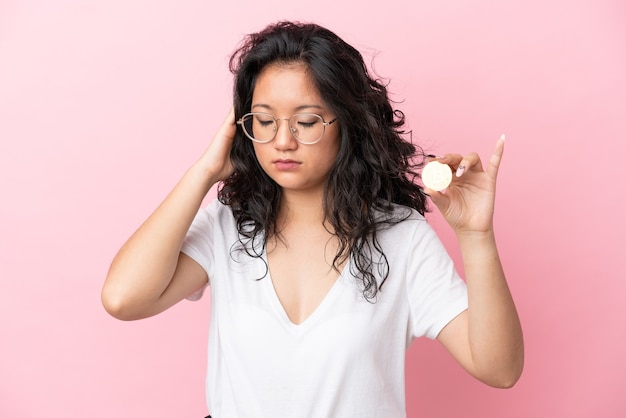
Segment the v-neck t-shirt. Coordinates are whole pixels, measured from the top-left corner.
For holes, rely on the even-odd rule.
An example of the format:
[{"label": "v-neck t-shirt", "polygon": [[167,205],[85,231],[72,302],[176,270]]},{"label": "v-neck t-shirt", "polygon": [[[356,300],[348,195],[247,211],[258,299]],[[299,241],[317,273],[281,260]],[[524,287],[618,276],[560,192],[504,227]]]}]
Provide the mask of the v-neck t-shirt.
[{"label": "v-neck t-shirt", "polygon": [[[198,212],[186,236],[182,250],[205,269],[209,278],[211,299],[206,394],[208,409],[215,418],[242,418],[283,417],[297,418],[330,417],[405,417],[405,353],[413,339],[423,336],[434,339],[445,325],[467,308],[467,290],[444,247],[422,215],[406,207],[396,206],[398,213],[411,213],[406,220],[380,230],[377,237],[389,264],[389,275],[374,301],[364,299],[361,281],[354,276],[358,272],[350,258],[337,280],[311,315],[298,325],[290,321],[273,287],[264,251],[259,250],[260,257],[252,257],[240,249],[236,221],[229,207],[215,200]],[[373,270],[379,283],[383,280],[375,263]],[[200,292],[189,299],[199,299]]]}]

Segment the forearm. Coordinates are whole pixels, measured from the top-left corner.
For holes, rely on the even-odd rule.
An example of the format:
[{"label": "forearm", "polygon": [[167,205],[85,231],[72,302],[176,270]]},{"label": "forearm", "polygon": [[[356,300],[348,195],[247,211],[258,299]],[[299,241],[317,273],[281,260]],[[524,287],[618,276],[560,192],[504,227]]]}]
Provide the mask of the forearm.
[{"label": "forearm", "polygon": [[119,250],[112,263],[106,279],[102,294],[103,302],[109,312],[149,310],[150,306],[161,296],[170,283],[176,269],[183,240],[206,194],[215,181],[197,164],[188,171],[160,205]]},{"label": "forearm", "polygon": [[469,305],[468,310],[468,335],[472,361],[476,374],[486,381],[503,382],[502,386],[508,386],[508,382],[517,380],[523,367],[523,340],[521,326],[511,294],[508,287],[498,253],[493,230],[485,233],[457,233],[463,259],[468,290]]}]

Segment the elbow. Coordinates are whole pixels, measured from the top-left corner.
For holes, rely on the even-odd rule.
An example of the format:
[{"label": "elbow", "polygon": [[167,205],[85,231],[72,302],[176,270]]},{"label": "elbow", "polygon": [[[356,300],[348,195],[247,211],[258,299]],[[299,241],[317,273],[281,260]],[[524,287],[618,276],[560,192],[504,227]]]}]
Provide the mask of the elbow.
[{"label": "elbow", "polygon": [[140,319],[144,317],[137,314],[133,308],[133,303],[121,293],[109,288],[110,287],[105,286],[102,291],[101,296],[101,301],[104,308],[108,314],[117,319],[124,321],[130,321]]},{"label": "elbow", "polygon": [[523,357],[518,360],[489,374],[488,376],[478,377],[482,382],[492,387],[500,389],[509,389],[515,386],[521,377],[523,370]]},{"label": "elbow", "polygon": [[101,297],[102,304],[107,313],[113,317],[120,320],[132,320],[124,307],[125,305],[122,300],[118,298],[114,298],[106,294],[103,290]]},{"label": "elbow", "polygon": [[478,369],[484,372],[478,374],[483,377],[476,376],[483,382],[492,387],[502,389],[509,389],[515,386],[521,377],[523,372],[525,359],[525,352],[523,338],[521,335],[506,349],[500,352],[496,355],[484,360],[482,364],[483,367]]},{"label": "elbow", "polygon": [[497,378],[490,381],[486,382],[489,386],[500,389],[509,389],[514,387],[519,380],[521,376],[521,372],[517,373],[511,373],[507,375],[500,376]]}]

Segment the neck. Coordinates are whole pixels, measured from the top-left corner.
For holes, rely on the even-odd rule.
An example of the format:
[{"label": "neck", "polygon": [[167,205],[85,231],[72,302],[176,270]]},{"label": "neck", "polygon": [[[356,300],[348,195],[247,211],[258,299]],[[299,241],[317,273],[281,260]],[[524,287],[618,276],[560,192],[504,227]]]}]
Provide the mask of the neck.
[{"label": "neck", "polygon": [[328,260],[333,260],[338,250],[338,242],[332,227],[324,218],[324,214],[322,193],[316,194],[290,191],[289,193],[284,193],[277,221],[278,234],[270,238],[268,245],[268,252],[275,248],[281,247],[288,248],[291,244],[299,242],[325,242],[325,251],[330,251]]},{"label": "neck", "polygon": [[322,193],[316,193],[293,191],[286,191],[283,193],[279,217],[279,221],[280,229],[287,228],[293,225],[324,226],[324,214]]}]

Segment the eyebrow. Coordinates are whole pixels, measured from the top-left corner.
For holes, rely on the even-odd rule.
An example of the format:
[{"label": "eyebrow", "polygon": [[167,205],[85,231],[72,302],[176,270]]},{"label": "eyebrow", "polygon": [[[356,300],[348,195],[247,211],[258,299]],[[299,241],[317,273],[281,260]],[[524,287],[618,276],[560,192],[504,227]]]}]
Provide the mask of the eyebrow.
[{"label": "eyebrow", "polygon": [[[295,111],[298,112],[311,109],[324,110],[325,108],[320,105],[314,104],[304,104],[306,105],[301,105],[295,108]],[[254,104],[251,108],[253,109],[257,108],[261,108],[267,110],[273,110],[273,107],[267,104],[261,103],[257,103],[259,104]]]}]

